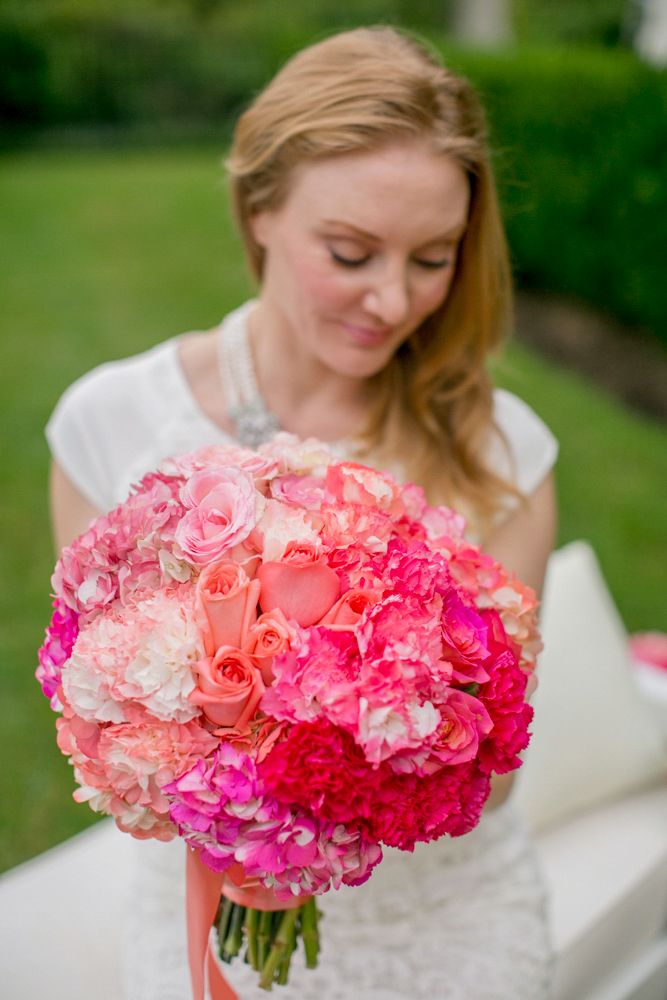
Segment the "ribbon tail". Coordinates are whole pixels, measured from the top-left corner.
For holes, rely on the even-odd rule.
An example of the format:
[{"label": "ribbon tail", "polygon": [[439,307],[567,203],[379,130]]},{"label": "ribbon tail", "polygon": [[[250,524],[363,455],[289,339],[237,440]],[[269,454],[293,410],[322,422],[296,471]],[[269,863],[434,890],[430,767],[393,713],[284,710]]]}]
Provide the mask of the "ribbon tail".
[{"label": "ribbon tail", "polygon": [[209,947],[210,933],[220,899],[223,880],[223,874],[214,872],[203,864],[198,853],[188,847],[186,857],[186,909],[189,965],[193,1000],[205,1000],[206,978],[206,970],[208,975],[211,1000],[239,1000],[237,995],[228,984]]}]

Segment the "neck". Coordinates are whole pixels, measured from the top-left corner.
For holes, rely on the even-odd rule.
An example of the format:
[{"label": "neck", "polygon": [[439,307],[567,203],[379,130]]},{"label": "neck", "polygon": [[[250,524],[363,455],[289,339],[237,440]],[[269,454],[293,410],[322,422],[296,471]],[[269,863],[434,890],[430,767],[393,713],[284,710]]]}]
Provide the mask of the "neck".
[{"label": "neck", "polygon": [[268,407],[284,429],[301,437],[313,436],[332,441],[355,436],[363,428],[369,403],[369,383],[367,379],[349,377],[333,371],[319,361],[314,354],[294,349],[295,339],[287,328],[281,315],[260,298],[257,308],[249,316],[248,330],[250,346],[259,389]]}]

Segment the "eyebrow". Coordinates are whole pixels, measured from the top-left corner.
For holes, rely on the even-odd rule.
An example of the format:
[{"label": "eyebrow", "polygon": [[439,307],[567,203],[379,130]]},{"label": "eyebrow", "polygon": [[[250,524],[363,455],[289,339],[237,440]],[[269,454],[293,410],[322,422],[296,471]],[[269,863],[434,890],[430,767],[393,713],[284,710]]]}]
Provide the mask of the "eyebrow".
[{"label": "eyebrow", "polygon": [[[325,219],[322,224],[325,226],[341,226],[352,231],[359,236],[369,241],[377,243],[381,242],[381,238],[376,235],[353,224],[343,220],[329,219]],[[448,240],[460,238],[466,230],[468,225],[467,220],[452,227],[448,230],[440,234],[425,242],[422,246],[427,246]]]}]

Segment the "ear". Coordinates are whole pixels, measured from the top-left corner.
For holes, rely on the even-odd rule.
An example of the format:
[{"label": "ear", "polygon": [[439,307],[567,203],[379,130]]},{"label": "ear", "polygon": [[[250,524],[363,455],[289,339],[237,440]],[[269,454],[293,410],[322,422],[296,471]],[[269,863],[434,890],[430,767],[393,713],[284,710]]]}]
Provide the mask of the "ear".
[{"label": "ear", "polygon": [[255,242],[265,250],[268,235],[269,215],[268,211],[259,211],[250,216],[248,220],[248,226],[251,234]]}]

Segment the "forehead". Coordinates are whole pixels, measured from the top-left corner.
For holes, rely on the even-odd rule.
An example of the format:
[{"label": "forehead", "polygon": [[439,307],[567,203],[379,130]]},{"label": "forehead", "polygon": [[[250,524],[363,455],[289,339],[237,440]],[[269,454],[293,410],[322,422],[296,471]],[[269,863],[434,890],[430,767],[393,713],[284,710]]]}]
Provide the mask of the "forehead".
[{"label": "forehead", "polygon": [[291,219],[315,223],[341,222],[384,238],[399,234],[424,238],[439,235],[466,223],[469,203],[469,181],[463,168],[447,155],[433,151],[426,143],[415,140],[387,145],[379,150],[339,155],[300,165],[293,171],[284,210]]}]

